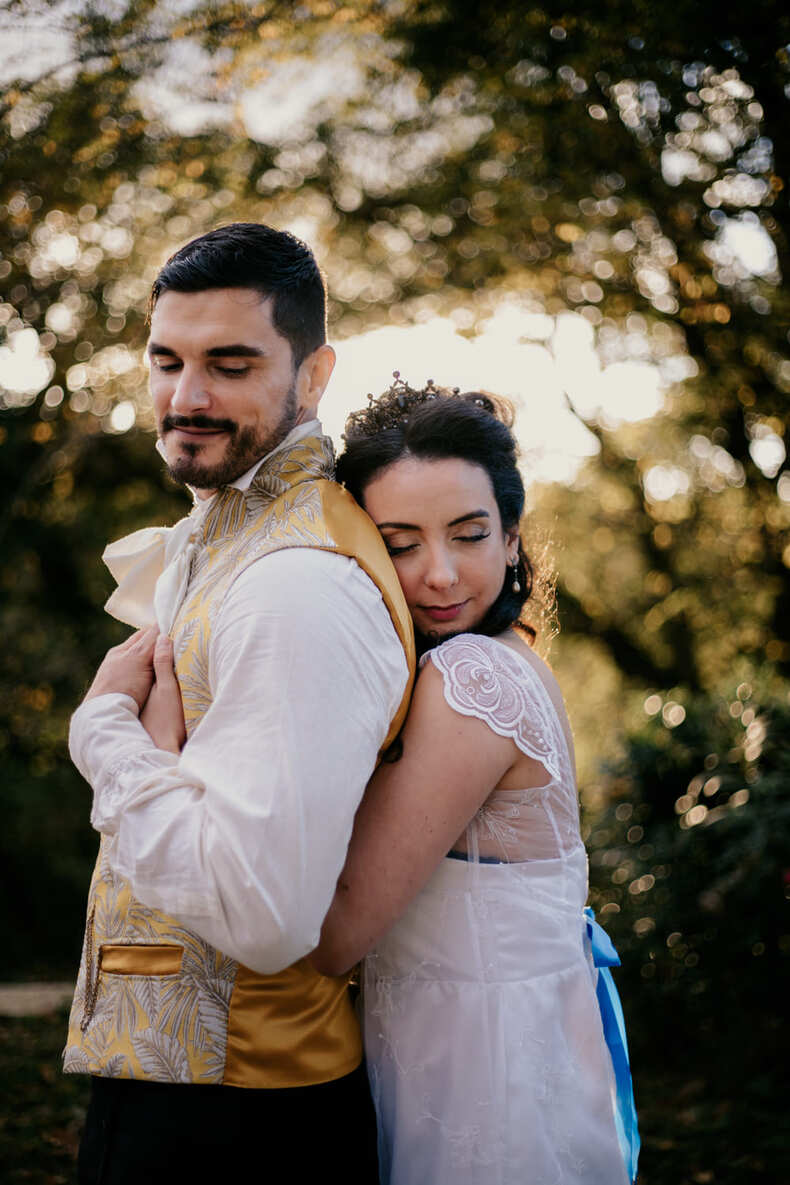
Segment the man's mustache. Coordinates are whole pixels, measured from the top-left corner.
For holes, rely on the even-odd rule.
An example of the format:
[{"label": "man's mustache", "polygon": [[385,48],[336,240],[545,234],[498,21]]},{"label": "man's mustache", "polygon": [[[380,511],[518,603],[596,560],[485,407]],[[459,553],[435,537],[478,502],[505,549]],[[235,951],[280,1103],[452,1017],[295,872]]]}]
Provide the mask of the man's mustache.
[{"label": "man's mustache", "polygon": [[237,430],[237,423],[228,419],[215,419],[199,414],[190,417],[168,414],[162,419],[161,430],[162,435],[173,429],[185,429],[194,428],[228,432],[234,434]]}]

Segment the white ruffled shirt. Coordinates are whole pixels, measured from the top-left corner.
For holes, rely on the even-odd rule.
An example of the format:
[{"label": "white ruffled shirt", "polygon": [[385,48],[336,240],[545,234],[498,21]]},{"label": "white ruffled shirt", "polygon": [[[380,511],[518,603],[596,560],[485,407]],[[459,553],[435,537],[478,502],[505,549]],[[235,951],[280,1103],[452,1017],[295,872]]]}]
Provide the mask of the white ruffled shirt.
[{"label": "white ruffled shirt", "polygon": [[[275,973],[314,949],[344,861],[355,813],[409,676],[404,654],[379,590],[352,559],[310,548],[279,551],[248,567],[232,585],[213,622],[208,654],[212,704],[179,756],[157,749],[139,721],[136,701],[122,694],[101,695],[82,704],[71,719],[71,757],[94,791],[91,823],[107,837],[106,857],[145,905],[167,911],[226,954],[261,973]],[[107,564],[121,584],[107,604],[110,612],[135,626],[155,621],[168,630],[186,591],[191,555],[207,500],[173,528],[150,528],[108,547]],[[294,430],[287,443],[318,429],[315,420]],[[257,464],[234,485],[246,489],[258,468]]]},{"label": "white ruffled shirt", "polygon": [[[143,528],[107,546],[101,557],[119,586],[105,603],[105,609],[118,619],[137,628],[158,624],[162,632],[169,633],[186,592],[193,555],[198,543],[201,522],[213,498],[200,499],[189,486],[195,503],[192,512],[173,526]],[[233,488],[246,491],[264,460],[310,435],[320,434],[322,430],[320,421],[313,419],[294,428],[279,445],[231,484]],[[166,459],[162,441],[157,439],[156,450]]]}]

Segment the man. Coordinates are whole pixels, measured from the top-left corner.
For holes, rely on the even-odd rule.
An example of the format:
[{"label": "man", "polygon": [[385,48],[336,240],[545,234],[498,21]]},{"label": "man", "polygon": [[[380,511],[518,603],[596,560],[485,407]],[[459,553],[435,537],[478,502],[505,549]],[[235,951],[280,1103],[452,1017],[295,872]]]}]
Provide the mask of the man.
[{"label": "man", "polygon": [[[94,790],[92,824],[102,833],[64,1069],[93,1074],[92,1100],[80,1155],[82,1182],[206,1181],[255,1159],[289,1156],[291,1178],[310,1180],[334,1164],[349,1181],[375,1181],[375,1146],[362,1073],[360,1040],[343,981],[320,976],[305,957],[315,945],[343,863],[355,811],[378,755],[401,725],[414,661],[408,614],[386,551],[373,525],[332,478],[331,444],[321,435],[315,412],[335,361],[326,340],[324,283],[309,249],[291,236],[256,224],[235,224],[193,240],[166,263],[153,286],[148,351],[160,447],[172,475],[195,489],[196,509],[174,529],[140,533],[107,549],[108,564],[121,581],[107,608],[132,625],[156,623],[172,637],[187,733],[186,743],[154,744],[156,684],[150,700],[155,627],[109,652],[71,725],[71,755]],[[157,647],[158,678],[167,678],[169,652]]]}]

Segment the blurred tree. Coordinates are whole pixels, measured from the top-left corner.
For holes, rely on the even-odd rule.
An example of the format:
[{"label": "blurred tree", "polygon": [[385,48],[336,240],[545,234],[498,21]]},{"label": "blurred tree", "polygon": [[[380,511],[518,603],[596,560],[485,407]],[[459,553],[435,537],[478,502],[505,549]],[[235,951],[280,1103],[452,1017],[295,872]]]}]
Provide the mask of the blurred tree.
[{"label": "blurred tree", "polygon": [[[790,820],[786,787],[790,769],[790,711],[784,689],[764,683],[759,688],[743,682],[725,698],[651,696],[648,701],[649,721],[627,738],[623,759],[605,773],[602,795],[609,805],[590,819],[591,899],[600,920],[615,940],[623,965],[615,973],[628,1021],[637,1103],[642,1111],[646,1180],[786,1181],[790,1155],[782,1118],[777,1076],[789,1055],[784,1013],[788,989],[790,871],[784,839]],[[714,1139],[698,1138],[706,1129]]]},{"label": "blurred tree", "polygon": [[491,127],[468,152],[444,163],[438,183],[445,208],[456,212],[442,246],[443,280],[465,290],[501,280],[552,313],[574,308],[589,320],[603,361],[634,357],[658,361],[670,389],[662,416],[618,430],[604,410],[585,415],[591,392],[568,390],[571,402],[599,437],[601,453],[573,487],[554,489],[546,500],[560,519],[569,550],[561,574],[563,629],[602,641],[622,671],[643,683],[711,688],[744,653],[790,671],[790,596],[787,577],[790,473],[780,477],[788,415],[788,252],[787,147],[781,131],[787,115],[789,20],[768,3],[744,13],[732,4],[683,3],[671,14],[648,4],[549,4],[527,12],[515,5],[446,3],[407,9],[403,31],[411,46],[408,59],[434,91],[463,93],[466,114],[487,113]]},{"label": "blurred tree", "polygon": [[[592,901],[607,929],[616,934],[631,992],[666,1030],[655,1036],[682,1044],[700,1027],[709,1029],[714,1021],[753,1026],[756,1011],[776,1030],[781,1023],[772,998],[790,950],[787,920],[790,874],[784,841],[790,809],[784,789],[790,769],[790,712],[785,697],[741,682],[729,701],[688,696],[685,703],[656,695],[649,700],[650,720],[628,737],[624,757],[605,772],[608,806],[592,817]],[[681,989],[687,1003],[682,1016],[661,1002]]]},{"label": "blurred tree", "polygon": [[[554,485],[539,495],[567,544],[559,569],[564,662],[589,696],[593,664],[603,691],[582,721],[599,736],[602,709],[617,723],[623,678],[640,696],[676,686],[713,695],[724,679],[748,679],[759,665],[789,673],[790,471],[784,469],[788,389],[788,150],[781,133],[786,118],[790,16],[761,0],[744,13],[730,4],[680,2],[670,15],[644,3],[546,5],[532,10],[510,3],[420,2],[204,3],[174,14],[147,0],[114,6],[115,20],[90,3],[77,12],[40,0],[0,5],[0,29],[8,46],[31,45],[7,71],[0,140],[1,415],[0,440],[7,486],[2,557],[3,624],[12,642],[0,689],[0,730],[13,771],[18,826],[7,846],[25,853],[45,804],[30,809],[55,769],[65,781],[52,826],[75,828],[85,806],[62,754],[63,721],[100,653],[117,635],[97,610],[107,589],[96,560],[105,540],[152,519],[177,517],[182,502],[160,477],[150,447],[142,354],[146,290],[162,259],[185,239],[220,221],[248,217],[290,226],[315,245],[328,274],[334,335],[453,310],[470,334],[504,300],[551,319],[554,347],[569,332],[590,360],[588,383],[567,377],[569,407],[597,437],[599,451],[570,486]],[[619,418],[595,395],[599,369],[634,360],[656,367],[666,392],[661,413],[632,424],[627,406]],[[36,44],[48,50],[47,69],[36,69]]]}]

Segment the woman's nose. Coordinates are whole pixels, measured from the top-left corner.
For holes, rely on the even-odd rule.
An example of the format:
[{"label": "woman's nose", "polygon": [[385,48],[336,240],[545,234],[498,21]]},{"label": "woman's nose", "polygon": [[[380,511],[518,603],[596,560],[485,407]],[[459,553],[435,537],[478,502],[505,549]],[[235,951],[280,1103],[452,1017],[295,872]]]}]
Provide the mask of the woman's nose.
[{"label": "woman's nose", "polygon": [[436,549],[430,553],[428,566],[425,576],[425,582],[428,587],[439,589],[443,589],[451,587],[457,582],[458,578],[457,570],[451,558],[445,549]]}]

